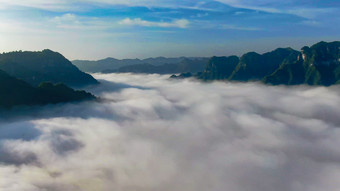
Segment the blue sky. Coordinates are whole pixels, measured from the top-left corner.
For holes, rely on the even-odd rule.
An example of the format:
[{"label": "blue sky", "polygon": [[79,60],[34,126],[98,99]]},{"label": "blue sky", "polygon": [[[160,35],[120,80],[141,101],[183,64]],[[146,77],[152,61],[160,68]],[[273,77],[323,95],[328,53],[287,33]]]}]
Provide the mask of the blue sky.
[{"label": "blue sky", "polygon": [[340,40],[340,0],[220,0],[216,1],[206,0],[202,1],[184,0],[73,0],[0,0],[0,52],[4,52],[16,50],[41,50],[47,48],[60,52],[70,59],[98,59],[107,57],[126,58],[141,58],[161,56],[173,57],[180,56],[204,56],[241,54],[250,51],[264,52],[279,47],[292,47],[298,49],[305,45],[310,45],[321,40],[329,41]]}]

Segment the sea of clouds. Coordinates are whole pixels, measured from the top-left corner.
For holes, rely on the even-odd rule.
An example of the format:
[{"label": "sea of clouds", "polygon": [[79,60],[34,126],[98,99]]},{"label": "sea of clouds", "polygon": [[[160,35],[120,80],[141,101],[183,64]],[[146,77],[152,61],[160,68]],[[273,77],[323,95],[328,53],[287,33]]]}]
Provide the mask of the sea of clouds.
[{"label": "sea of clouds", "polygon": [[340,189],[340,91],[338,86],[330,87],[307,87],[303,86],[289,87],[276,87],[253,83],[203,83],[192,80],[168,80],[168,76],[119,74],[94,74],[101,81],[101,85],[89,88],[91,92],[104,99],[98,102],[75,103],[24,109],[2,113],[0,117],[0,190],[9,191],[238,191],[336,191]]}]

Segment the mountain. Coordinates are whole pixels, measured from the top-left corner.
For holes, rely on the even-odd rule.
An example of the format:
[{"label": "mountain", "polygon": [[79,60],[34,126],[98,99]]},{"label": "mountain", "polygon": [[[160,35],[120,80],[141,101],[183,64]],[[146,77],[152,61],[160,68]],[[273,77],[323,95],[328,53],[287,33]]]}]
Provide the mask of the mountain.
[{"label": "mountain", "polygon": [[204,72],[195,74],[185,73],[177,76],[172,74],[171,79],[180,78],[195,77],[204,80],[224,80],[241,81],[245,82],[250,81],[261,81],[267,84],[278,85],[296,85],[300,84],[317,85],[322,85],[327,86],[335,84],[340,84],[340,44],[339,40],[334,42],[320,42],[310,47],[304,46],[300,52],[292,49],[293,48],[279,48],[273,51],[261,55],[255,52],[250,52],[245,54],[240,58],[235,56],[227,57],[212,57],[206,67]]},{"label": "mountain", "polygon": [[227,57],[212,57],[209,61],[204,71],[204,72],[198,77],[205,80],[209,80],[214,79],[219,80],[228,79],[232,73],[235,69],[239,62],[239,58],[236,56],[231,56]]},{"label": "mountain", "polygon": [[300,53],[295,61],[287,62],[280,66],[275,72],[268,76],[263,79],[263,82],[266,83],[276,85],[282,84],[293,85],[300,84],[319,85],[323,85],[327,86],[335,84],[340,82],[340,41],[328,43],[326,42],[320,42],[310,47],[306,46],[302,48]]},{"label": "mountain", "polygon": [[290,48],[279,48],[273,51],[263,54],[262,55],[254,52],[250,52],[245,54],[241,57],[239,62],[234,71],[228,79],[238,81],[261,80],[266,76],[271,74],[282,64],[296,59],[299,53],[299,52],[294,50]]},{"label": "mountain", "polygon": [[0,69],[6,72],[10,75],[23,80],[34,86],[38,86],[42,82],[48,81],[54,83],[63,83],[67,85],[75,87],[93,84],[97,84],[99,82],[92,77],[92,76],[81,71],[62,55],[56,52],[49,50],[44,50],[40,52],[23,51],[12,52],[0,54]]},{"label": "mountain", "polygon": [[199,58],[186,58],[184,57],[174,58],[156,57],[158,58],[137,59],[126,59],[120,60],[113,58],[108,58],[101,60],[96,61],[80,60],[76,60],[72,61],[73,64],[77,66],[80,70],[87,72],[100,72],[104,71],[108,72],[108,71],[112,72],[120,68],[132,65],[148,64],[156,66],[167,64],[178,64],[187,59],[192,60],[201,59]]},{"label": "mountain", "polygon": [[161,74],[166,74],[179,73],[192,72],[194,73],[203,71],[208,61],[209,60],[204,58],[200,59],[190,59],[184,58],[181,62],[172,64],[153,65],[151,64],[138,64],[121,67],[121,68],[113,70],[105,70],[101,72],[106,73],[145,73],[150,74],[154,73]]},{"label": "mountain", "polygon": [[173,75],[170,76],[170,79],[182,79],[194,77],[198,78],[202,73],[203,72],[200,72],[194,75],[192,73],[188,72],[186,73],[182,73],[178,75],[173,74]]},{"label": "mountain", "polygon": [[75,60],[71,62],[81,70],[85,72],[93,72],[91,73],[97,72],[101,72],[104,70],[112,70],[125,66],[135,64],[141,64],[141,61],[138,59],[130,59],[120,60],[113,58],[105,58],[107,59],[97,60],[99,61],[80,60]]},{"label": "mountain", "polygon": [[54,104],[64,102],[79,101],[96,99],[93,95],[84,91],[76,91],[62,84],[58,84],[54,85],[50,83],[43,83],[37,87],[34,87],[22,80],[17,79],[9,75],[5,71],[0,70],[0,109],[3,108],[7,109],[15,106],[26,105],[37,105]]},{"label": "mountain", "polygon": [[[103,70],[102,73],[157,73],[161,71],[161,69],[157,66],[155,66],[151,64],[143,63],[145,64],[135,64],[121,67],[117,69],[113,70]],[[164,66],[170,71],[172,71],[169,73],[175,73],[177,72],[173,72],[173,67],[169,66]]]},{"label": "mountain", "polygon": [[188,60],[197,59],[195,58],[188,58],[184,57],[172,58],[161,57],[157,57],[155,58],[149,58],[141,60],[144,64],[145,63],[151,64],[156,66],[166,64],[174,64],[182,62],[183,60],[190,59]]}]

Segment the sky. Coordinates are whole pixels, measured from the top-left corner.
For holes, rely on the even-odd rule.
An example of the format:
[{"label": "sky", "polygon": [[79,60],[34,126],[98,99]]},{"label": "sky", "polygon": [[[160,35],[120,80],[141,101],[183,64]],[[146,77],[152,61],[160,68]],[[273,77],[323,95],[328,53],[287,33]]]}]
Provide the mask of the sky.
[{"label": "sky", "polygon": [[0,52],[5,52],[17,50],[37,50],[50,49],[61,53],[70,59],[87,59],[94,60],[108,57],[123,58],[142,58],[162,56],[170,57],[187,56],[240,55],[249,51],[265,52],[280,47],[291,47],[298,49],[305,45],[311,45],[319,41],[334,41],[340,39],[340,0],[215,0],[110,0],[0,0]]},{"label": "sky", "polygon": [[181,80],[169,80],[167,75],[98,74],[93,76],[101,82],[98,86],[88,87],[88,91],[106,100],[95,102],[68,103],[0,112],[0,190],[7,191],[171,191],[325,191],[340,191],[340,117],[340,94],[338,86],[328,87],[294,86],[268,86],[258,83],[237,83],[213,82],[208,84],[189,79]]}]

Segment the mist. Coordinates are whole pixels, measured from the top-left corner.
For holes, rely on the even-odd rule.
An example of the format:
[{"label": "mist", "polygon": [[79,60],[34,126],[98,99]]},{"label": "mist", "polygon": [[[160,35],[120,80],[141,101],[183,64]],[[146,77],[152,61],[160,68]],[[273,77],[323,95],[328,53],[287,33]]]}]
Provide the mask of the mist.
[{"label": "mist", "polygon": [[100,81],[102,85],[90,87],[86,90],[104,99],[99,102],[87,102],[52,105],[34,109],[25,109],[18,116],[12,117],[16,110],[1,114],[0,119],[0,190],[13,191],[147,191],[220,191],[224,190],[237,191],[311,191],[340,190],[340,95],[339,86],[327,87],[287,86],[266,86],[259,83],[228,83],[224,82],[204,83],[190,79],[182,80],[168,80],[169,76],[156,75],[108,74],[93,74]]}]

